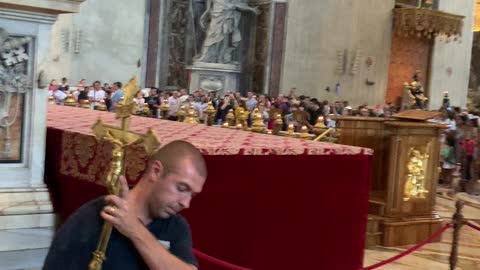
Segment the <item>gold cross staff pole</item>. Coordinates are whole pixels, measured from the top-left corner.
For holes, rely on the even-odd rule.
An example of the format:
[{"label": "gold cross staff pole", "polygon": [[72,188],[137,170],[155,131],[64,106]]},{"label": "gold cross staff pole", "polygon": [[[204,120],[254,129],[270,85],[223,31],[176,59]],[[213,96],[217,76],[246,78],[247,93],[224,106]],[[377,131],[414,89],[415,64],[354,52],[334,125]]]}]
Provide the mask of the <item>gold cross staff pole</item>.
[{"label": "gold cross staff pole", "polygon": [[[147,155],[151,155],[160,145],[158,139],[150,128],[146,134],[141,134],[129,131],[130,118],[135,109],[135,104],[132,100],[139,89],[136,78],[134,76],[124,88],[124,97],[116,107],[116,118],[121,120],[121,128],[104,124],[100,118],[92,127],[97,141],[108,141],[113,145],[111,166],[106,179],[106,186],[110,194],[118,195],[120,189],[119,180],[120,175],[124,174],[125,168],[125,151],[128,146],[135,144],[141,144],[145,148]],[[88,266],[88,270],[101,270],[103,262],[107,259],[105,255],[111,234],[112,230],[112,224],[108,222],[104,222],[97,248],[93,253],[93,257]]]}]

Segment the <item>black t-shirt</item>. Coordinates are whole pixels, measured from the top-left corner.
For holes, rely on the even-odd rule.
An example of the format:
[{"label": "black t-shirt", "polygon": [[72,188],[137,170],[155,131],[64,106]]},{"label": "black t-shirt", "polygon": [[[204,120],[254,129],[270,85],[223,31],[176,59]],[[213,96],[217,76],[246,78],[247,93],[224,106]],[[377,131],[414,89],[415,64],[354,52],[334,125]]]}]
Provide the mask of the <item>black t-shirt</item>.
[{"label": "black t-shirt", "polygon": [[[74,213],[56,233],[43,267],[44,270],[77,270],[75,269],[83,270],[87,269],[93,253],[96,249],[101,232],[103,220],[100,216],[100,212],[104,206],[104,198],[102,197],[87,203]],[[192,252],[192,245],[190,229],[188,224],[184,218],[178,215],[165,219],[157,219],[145,227],[157,238],[162,245],[167,246],[170,252],[177,257],[187,263],[198,267],[198,264]],[[106,254],[107,259],[104,261],[102,270],[117,269],[148,269],[143,260],[131,241],[118,232],[117,230],[113,229]]]},{"label": "black t-shirt", "polygon": [[309,121],[311,125],[315,125],[319,117],[323,115],[323,110],[321,109],[317,109],[319,110],[313,111],[310,113],[310,119]]},{"label": "black t-shirt", "polygon": [[151,96],[145,99],[145,100],[148,105],[149,105],[149,109],[150,109],[152,113],[152,117],[156,118],[158,109],[156,105],[161,105],[159,96]]},{"label": "black t-shirt", "polygon": [[82,90],[84,91],[80,91],[78,96],[78,100],[88,100],[88,95],[87,90]]}]

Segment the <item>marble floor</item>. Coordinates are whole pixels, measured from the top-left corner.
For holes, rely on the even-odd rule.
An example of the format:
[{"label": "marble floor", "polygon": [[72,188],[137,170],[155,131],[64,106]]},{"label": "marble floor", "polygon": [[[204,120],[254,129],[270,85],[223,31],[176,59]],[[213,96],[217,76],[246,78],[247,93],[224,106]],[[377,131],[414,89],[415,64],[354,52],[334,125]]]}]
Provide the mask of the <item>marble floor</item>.
[{"label": "marble floor", "polygon": [[48,248],[53,237],[53,228],[34,228],[32,229],[0,230],[0,270],[28,270],[39,269],[43,266],[43,261],[48,251]]},{"label": "marble floor", "polygon": [[[428,244],[420,250],[401,259],[391,264],[378,268],[382,270],[432,269],[449,269],[449,259],[452,237],[452,230],[449,230],[443,234],[439,242]],[[455,209],[455,200],[459,198],[466,202],[463,211],[464,218],[480,226],[480,196],[475,196],[464,193],[452,194],[447,190],[439,189],[436,208],[439,213],[446,222],[450,221]],[[480,270],[480,232],[464,225],[461,231],[459,245],[459,252],[457,270]],[[390,248],[380,247],[370,248],[365,251],[364,265],[369,266],[390,258],[410,248],[411,246]]]}]

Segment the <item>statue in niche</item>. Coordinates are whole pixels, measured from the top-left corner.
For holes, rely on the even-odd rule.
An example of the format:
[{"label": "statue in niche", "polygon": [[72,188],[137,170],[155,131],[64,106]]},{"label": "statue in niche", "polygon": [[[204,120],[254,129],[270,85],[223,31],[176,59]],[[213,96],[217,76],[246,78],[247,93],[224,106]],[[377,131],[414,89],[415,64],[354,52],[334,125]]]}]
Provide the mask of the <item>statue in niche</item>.
[{"label": "statue in niche", "polygon": [[0,27],[0,161],[5,160],[19,160],[20,156],[21,132],[24,94],[29,87],[28,72],[28,63],[29,57],[27,53],[28,45],[32,38],[24,37],[14,38],[9,36],[8,32],[4,29]]},{"label": "statue in niche", "polygon": [[[246,0],[207,0],[206,11],[200,16],[200,25],[203,30],[206,30],[206,36],[200,54],[196,56],[195,61],[199,62],[203,62],[227,64],[239,64],[234,61],[234,52],[237,50],[242,39],[239,27],[240,20],[243,12],[251,12],[258,16],[259,12],[258,7],[249,7]],[[207,29],[207,22],[209,18],[210,20]]]},{"label": "statue in niche", "polygon": [[426,109],[426,103],[428,99],[424,94],[424,89],[420,81],[420,71],[417,70],[412,77],[413,81],[410,83],[405,83],[404,86],[405,91],[404,98],[404,105],[402,106],[406,109],[419,109],[423,110]]}]

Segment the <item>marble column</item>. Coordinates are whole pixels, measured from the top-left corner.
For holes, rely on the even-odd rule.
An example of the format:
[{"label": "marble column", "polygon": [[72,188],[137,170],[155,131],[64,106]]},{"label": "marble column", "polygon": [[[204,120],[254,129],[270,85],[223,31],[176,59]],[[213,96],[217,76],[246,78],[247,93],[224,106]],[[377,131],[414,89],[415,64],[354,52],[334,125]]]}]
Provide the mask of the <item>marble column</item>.
[{"label": "marble column", "polygon": [[268,94],[272,96],[278,96],[280,89],[280,82],[282,70],[285,45],[286,31],[287,2],[286,0],[285,0],[277,0],[272,2],[272,11],[273,9],[272,20],[271,41],[269,53],[269,57],[270,57],[268,66],[267,75],[268,81],[267,79],[268,86],[264,88]]},{"label": "marble column", "polygon": [[48,191],[43,181],[44,171],[47,102],[47,89],[40,89],[40,85],[46,85],[42,75],[42,70],[45,66],[49,46],[51,26],[56,20],[58,14],[78,12],[80,3],[84,0],[10,0],[0,2],[0,48],[1,52],[0,73],[0,172],[1,176],[0,185],[0,229],[8,229],[50,227],[54,225],[54,214]]},{"label": "marble column", "polygon": [[255,91],[274,96],[278,95],[281,86],[280,81],[283,67],[285,46],[287,20],[288,0],[260,1],[253,1],[252,5],[258,5],[261,13],[258,17],[256,29],[255,44],[255,59],[253,75],[253,83],[252,87]]},{"label": "marble column", "polygon": [[148,87],[157,85],[157,68],[159,43],[159,39],[160,31],[159,33],[160,23],[161,0],[150,0],[149,3],[150,4],[149,9],[148,35],[147,61],[146,72],[145,86]]}]

